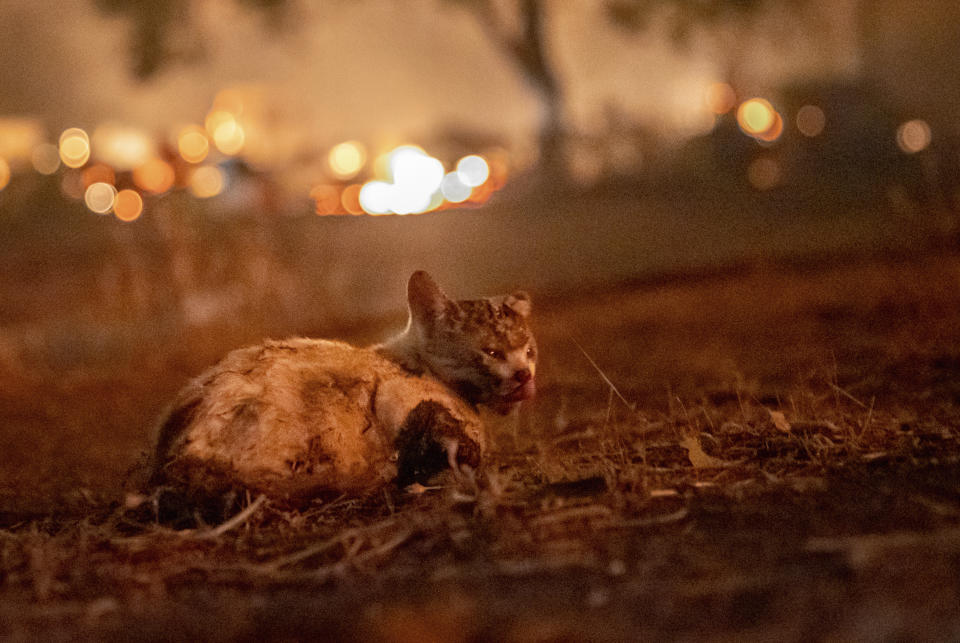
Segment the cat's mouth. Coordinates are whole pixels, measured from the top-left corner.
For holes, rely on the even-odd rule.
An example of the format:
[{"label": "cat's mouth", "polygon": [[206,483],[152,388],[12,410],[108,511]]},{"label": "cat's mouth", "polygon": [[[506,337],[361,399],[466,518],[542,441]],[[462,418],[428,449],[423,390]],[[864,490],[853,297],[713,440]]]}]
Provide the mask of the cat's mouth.
[{"label": "cat's mouth", "polygon": [[501,415],[505,415],[519,403],[534,398],[536,391],[535,380],[532,378],[517,386],[505,394],[496,395],[488,404],[490,408]]},{"label": "cat's mouth", "polygon": [[530,399],[534,397],[536,391],[535,380],[532,378],[517,386],[510,392],[499,397],[504,401],[509,402],[518,402]]}]

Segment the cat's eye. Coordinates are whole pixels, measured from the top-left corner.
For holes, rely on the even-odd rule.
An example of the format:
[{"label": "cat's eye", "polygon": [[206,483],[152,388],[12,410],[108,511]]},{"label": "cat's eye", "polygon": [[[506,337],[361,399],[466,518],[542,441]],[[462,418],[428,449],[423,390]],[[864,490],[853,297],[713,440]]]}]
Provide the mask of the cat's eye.
[{"label": "cat's eye", "polygon": [[497,360],[505,360],[505,355],[502,350],[491,348],[484,348],[483,352],[490,357]]}]

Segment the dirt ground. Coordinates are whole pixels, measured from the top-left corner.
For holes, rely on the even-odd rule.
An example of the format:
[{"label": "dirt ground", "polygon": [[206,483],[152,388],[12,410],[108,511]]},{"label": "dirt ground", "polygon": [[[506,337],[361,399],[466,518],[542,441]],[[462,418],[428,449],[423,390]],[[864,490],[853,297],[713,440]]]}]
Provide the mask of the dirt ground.
[{"label": "dirt ground", "polygon": [[[535,301],[541,352],[538,398],[515,417],[495,422],[495,449],[487,464],[492,486],[474,497],[441,486],[413,494],[393,490],[368,498],[342,498],[295,513],[258,500],[226,524],[179,531],[137,519],[122,511],[122,480],[148,442],[150,419],[181,384],[229,348],[258,339],[235,332],[196,331],[181,340],[116,347],[82,335],[100,361],[77,357],[49,339],[0,338],[0,416],[6,463],[0,471],[0,638],[7,640],[370,640],[374,641],[867,640],[960,640],[960,255],[941,250],[911,257],[750,265],[718,273],[638,283],[600,292]],[[367,342],[398,322],[392,318],[341,333],[347,339]]]}]

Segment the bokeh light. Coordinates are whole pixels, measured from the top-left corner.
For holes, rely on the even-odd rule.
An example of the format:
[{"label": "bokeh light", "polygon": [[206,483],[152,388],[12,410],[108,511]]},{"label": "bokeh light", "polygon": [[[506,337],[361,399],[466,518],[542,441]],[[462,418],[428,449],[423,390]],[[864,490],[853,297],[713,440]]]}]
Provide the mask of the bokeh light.
[{"label": "bokeh light", "polygon": [[189,188],[192,194],[199,198],[210,198],[219,195],[223,190],[225,186],[225,178],[223,173],[217,166],[203,166],[195,169],[191,174],[189,182]]},{"label": "bokeh light", "polygon": [[329,151],[328,162],[333,173],[338,179],[347,180],[357,175],[363,168],[366,162],[367,153],[363,144],[357,141],[346,141],[335,146]]},{"label": "bokeh light", "polygon": [[42,123],[39,119],[28,116],[21,117],[0,115],[0,156],[16,166],[17,162],[30,158],[32,150],[44,140],[44,128]]},{"label": "bokeh light", "polygon": [[148,161],[134,170],[133,175],[134,183],[143,190],[157,194],[164,193],[173,187],[175,180],[175,173],[173,167],[163,159],[155,158]]},{"label": "bokeh light", "polygon": [[42,143],[34,148],[31,155],[31,162],[35,170],[39,173],[45,175],[51,175],[55,173],[60,165],[60,158],[57,146],[50,143]]},{"label": "bokeh light", "polygon": [[470,155],[460,159],[456,168],[456,172],[461,182],[466,186],[473,188],[482,185],[489,178],[490,172],[490,168],[486,160],[482,157],[478,155]]},{"label": "bokeh light", "polygon": [[59,156],[64,165],[71,168],[78,168],[83,166],[89,160],[91,151],[90,142],[89,137],[85,131],[79,128],[69,128],[61,134],[59,141]]},{"label": "bokeh light", "polygon": [[705,93],[705,101],[708,108],[711,112],[717,115],[724,114],[730,111],[736,103],[736,93],[732,86],[727,83],[718,82],[710,84]]},{"label": "bokeh light", "polygon": [[350,214],[355,215],[363,214],[364,210],[360,203],[360,194],[362,186],[359,184],[352,184],[344,188],[340,196],[341,204],[344,210]]},{"label": "bokeh light", "polygon": [[822,133],[826,124],[826,119],[824,111],[820,107],[813,105],[804,105],[798,110],[796,118],[796,125],[801,134],[807,137],[816,137]]},{"label": "bokeh light", "polygon": [[81,175],[84,189],[95,183],[101,182],[111,184],[115,184],[115,171],[109,166],[102,163],[96,163],[84,168]]},{"label": "bokeh light", "polygon": [[464,183],[459,172],[451,172],[445,175],[441,183],[441,191],[444,198],[451,203],[460,203],[469,199],[472,193],[472,188]]},{"label": "bokeh light", "polygon": [[113,209],[114,216],[118,219],[125,222],[130,222],[135,220],[140,217],[143,211],[143,200],[139,193],[131,189],[125,189],[118,192],[114,200]]},{"label": "bokeh light", "polygon": [[85,189],[82,178],[82,174],[79,170],[69,169],[62,174],[60,185],[62,193],[69,198],[75,200],[79,200],[83,198]]},{"label": "bokeh light", "polygon": [[747,176],[748,180],[753,187],[759,190],[763,191],[771,189],[775,187],[780,183],[781,177],[781,171],[779,163],[775,159],[764,156],[756,159],[749,164],[747,171]]},{"label": "bokeh light", "polygon": [[206,134],[204,130],[198,126],[189,126],[181,130],[177,138],[177,144],[179,152],[185,161],[192,163],[200,163],[206,158],[209,152],[209,142]]},{"label": "bokeh light", "polygon": [[782,117],[778,112],[774,112],[774,118],[772,123],[767,130],[757,135],[756,138],[761,141],[768,143],[771,143],[779,139],[784,130],[784,123]]},{"label": "bokeh light", "polygon": [[110,212],[113,207],[117,192],[116,188],[111,184],[103,182],[97,182],[90,185],[86,190],[84,194],[84,201],[87,207],[93,212],[99,214],[106,214]]},{"label": "bokeh light", "polygon": [[898,145],[903,152],[910,154],[917,153],[925,149],[930,145],[932,138],[931,128],[927,122],[919,119],[914,119],[901,124],[897,131],[896,139]]},{"label": "bokeh light", "polygon": [[9,164],[4,158],[0,157],[0,191],[2,191],[9,183],[11,175],[11,172]]},{"label": "bokeh light", "polygon": [[237,116],[243,115],[244,109],[244,101],[243,92],[236,88],[226,88],[218,92],[213,101],[213,110],[227,112]]},{"label": "bokeh light", "polygon": [[104,124],[95,129],[92,138],[92,151],[94,157],[120,171],[129,171],[142,164],[155,155],[156,149],[153,139],[143,131],[132,127],[114,124]]},{"label": "bokeh light", "polygon": [[336,187],[329,185],[318,185],[313,187],[310,192],[310,197],[315,201],[315,214],[322,215],[337,214],[341,202],[340,195]]},{"label": "bokeh light", "polygon": [[739,125],[744,132],[753,136],[758,136],[768,131],[775,124],[776,116],[776,112],[772,106],[767,100],[760,98],[751,98],[740,105],[737,112],[737,120]]},{"label": "bokeh light", "polygon": [[414,192],[429,195],[438,189],[445,173],[442,163],[438,160],[431,157],[419,147],[413,146],[400,146],[391,152],[389,158],[389,166],[394,185],[401,186],[403,191]]},{"label": "bokeh light", "polygon": [[206,128],[218,150],[226,155],[237,155],[242,149],[246,139],[244,130],[233,114],[224,110],[215,110],[208,115],[205,121]]},{"label": "bokeh light", "polygon": [[392,187],[389,183],[382,181],[370,181],[362,186],[358,196],[359,203],[365,212],[375,215],[386,214],[391,211],[391,199]]}]

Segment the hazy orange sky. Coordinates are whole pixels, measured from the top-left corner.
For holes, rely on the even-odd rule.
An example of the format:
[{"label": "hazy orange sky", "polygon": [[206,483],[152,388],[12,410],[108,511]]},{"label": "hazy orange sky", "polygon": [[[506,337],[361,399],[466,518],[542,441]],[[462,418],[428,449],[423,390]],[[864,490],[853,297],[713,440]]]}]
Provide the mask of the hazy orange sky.
[{"label": "hazy orange sky", "polygon": [[[4,0],[0,7],[0,115],[40,115],[53,131],[71,125],[91,127],[107,119],[159,131],[201,120],[217,90],[236,84],[258,85],[277,121],[289,122],[323,146],[350,137],[369,140],[425,136],[442,123],[497,133],[512,142],[529,140],[536,128],[538,105],[513,68],[487,38],[470,11],[439,0],[328,2],[293,2],[293,26],[278,34],[264,27],[262,17],[244,10],[231,0],[213,0],[192,4],[189,26],[173,32],[173,43],[190,47],[201,41],[205,55],[197,63],[172,65],[142,84],[131,77],[128,53],[129,22],[97,12],[89,0]],[[695,124],[704,85],[719,78],[717,38],[699,38],[686,53],[653,32],[631,34],[609,27],[600,0],[550,3],[549,34],[553,59],[567,91],[569,121],[580,131],[590,131],[610,104],[668,133]],[[774,13],[758,19],[753,58],[745,62],[745,75],[759,92],[793,75],[808,73],[849,74],[856,70],[857,58],[852,39],[852,0],[823,1],[835,15],[831,33],[821,33],[816,48],[775,46],[769,34],[782,33],[784,16]]]}]

